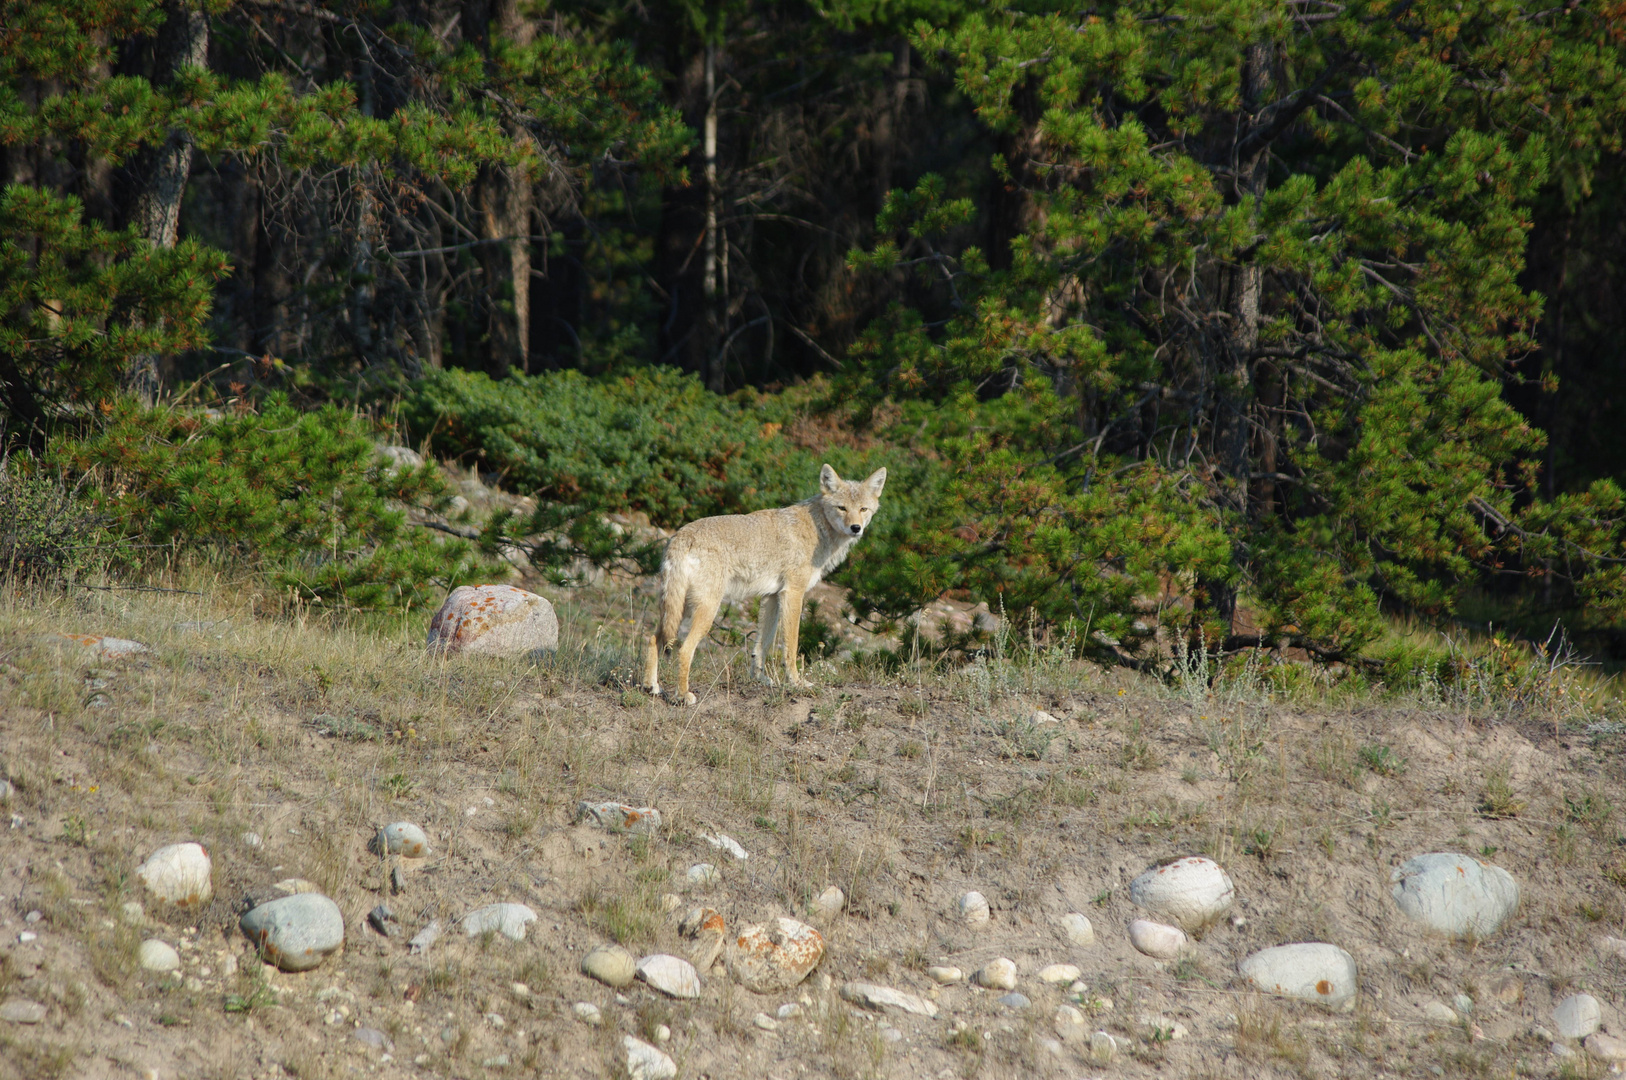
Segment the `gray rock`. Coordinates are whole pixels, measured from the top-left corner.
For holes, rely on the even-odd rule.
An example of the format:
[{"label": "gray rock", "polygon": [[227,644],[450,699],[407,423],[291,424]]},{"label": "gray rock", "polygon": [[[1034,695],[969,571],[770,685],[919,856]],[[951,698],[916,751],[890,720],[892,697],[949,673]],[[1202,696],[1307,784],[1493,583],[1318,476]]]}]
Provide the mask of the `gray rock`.
[{"label": "gray rock", "polygon": [[700,863],[690,866],[686,873],[686,878],[691,884],[702,887],[715,885],[720,879],[720,873],[713,864],[705,863]]},{"label": "gray rock", "polygon": [[638,807],[616,802],[602,802],[596,803],[584,801],[577,804],[576,822],[614,832],[623,832],[635,834],[654,834],[659,832],[662,824],[660,810],[648,807]]},{"label": "gray rock", "polygon": [[583,973],[609,986],[620,989],[631,985],[636,975],[636,960],[630,952],[618,945],[600,945],[590,950],[583,959],[581,967]]},{"label": "gray rock", "polygon": [[656,954],[642,958],[636,965],[636,976],[652,987],[672,997],[688,999],[699,998],[701,990],[700,978],[692,964],[681,958],[667,954]]},{"label": "gray rock", "polygon": [[1115,1059],[1119,1049],[1117,1040],[1109,1033],[1102,1031],[1097,1031],[1090,1037],[1089,1046],[1089,1056],[1093,1063],[1104,1065],[1109,1063]]},{"label": "gray rock", "polygon": [[1471,1014],[1474,1008],[1474,1001],[1472,997],[1464,993],[1459,993],[1453,996],[1452,1004],[1459,1013],[1465,1015]]},{"label": "gray rock", "polygon": [[1031,1004],[1031,1000],[1020,992],[1012,991],[1001,996],[996,1001],[1001,1005],[1013,1009],[1027,1009]]},{"label": "gray rock", "polygon": [[543,597],[509,585],[458,586],[432,618],[428,636],[428,646],[431,652],[446,654],[464,653],[496,656],[533,657],[556,652],[558,647],[558,620],[551,603]]},{"label": "gray rock", "polygon": [[1264,992],[1317,1004],[1336,1011],[1353,1009],[1358,989],[1358,971],[1353,957],[1340,947],[1325,943],[1298,943],[1266,949],[1249,956],[1239,967],[1240,973],[1256,987]]},{"label": "gray rock", "polygon": [[1566,998],[1553,1009],[1553,1018],[1559,1034],[1568,1039],[1582,1039],[1598,1031],[1602,1025],[1601,1003],[1590,994],[1580,993]]},{"label": "gray rock", "polygon": [[764,1013],[760,1012],[754,1016],[753,1021],[754,1025],[758,1028],[765,1031],[777,1031],[780,1025],[777,1019]]},{"label": "gray rock", "polygon": [[931,1001],[884,986],[859,982],[847,982],[841,987],[840,996],[848,1002],[875,1009],[893,1009],[917,1015],[936,1017],[938,1010],[937,1006]]},{"label": "gray rock", "polygon": [[22,1024],[36,1024],[41,1022],[47,1017],[47,1008],[42,1004],[22,998],[10,998],[0,1005],[0,1021],[5,1021]]},{"label": "gray rock", "polygon": [[362,1027],[353,1030],[352,1035],[357,1041],[366,1046],[384,1053],[394,1053],[394,1047],[392,1039],[385,1033],[375,1028],[367,1027]]},{"label": "gray rock", "polygon": [[415,954],[422,953],[426,951],[433,945],[440,935],[442,928],[441,920],[433,920],[419,931],[409,942],[409,950]]},{"label": "gray rock", "polygon": [[401,936],[404,931],[401,925],[387,905],[379,904],[368,913],[368,921],[375,931],[386,937],[393,938]]},{"label": "gray rock", "polygon": [[656,1047],[629,1035],[622,1037],[627,1056],[627,1069],[629,1080],[671,1080],[677,1076],[677,1066],[669,1056]]},{"label": "gray rock", "polygon": [[1431,853],[1416,857],[1392,871],[1392,894],[1402,912],[1433,931],[1454,936],[1487,937],[1496,932],[1519,905],[1519,887],[1507,870],[1458,853]]},{"label": "gray rock", "polygon": [[258,947],[265,958],[284,971],[295,972],[312,970],[343,946],[345,937],[345,920],[337,904],[320,893],[301,893],[267,902],[251,909],[241,917],[239,925],[246,937]]},{"label": "gray rock", "polygon": [[430,854],[429,840],[423,830],[414,823],[401,821],[388,824],[378,831],[369,843],[369,849],[375,854],[389,853],[409,858],[423,858]]},{"label": "gray rock", "polygon": [[537,919],[537,914],[526,905],[515,903],[499,903],[480,907],[463,916],[460,923],[465,933],[471,937],[490,932],[496,932],[512,940],[519,941],[525,938],[528,924]]},{"label": "gray rock", "polygon": [[1422,1009],[1424,1017],[1431,1022],[1449,1025],[1455,1025],[1460,1019],[1455,1011],[1441,1001],[1430,1001],[1425,1003]]},{"label": "gray rock", "polygon": [[1626,1062],[1626,1041],[1602,1032],[1596,1032],[1586,1038],[1583,1044],[1586,1050],[1595,1057],[1603,1061],[1613,1063]]},{"label": "gray rock", "polygon": [[138,950],[138,962],[143,969],[155,972],[169,972],[179,969],[181,961],[177,951],[167,943],[156,939],[149,939],[142,942]]}]

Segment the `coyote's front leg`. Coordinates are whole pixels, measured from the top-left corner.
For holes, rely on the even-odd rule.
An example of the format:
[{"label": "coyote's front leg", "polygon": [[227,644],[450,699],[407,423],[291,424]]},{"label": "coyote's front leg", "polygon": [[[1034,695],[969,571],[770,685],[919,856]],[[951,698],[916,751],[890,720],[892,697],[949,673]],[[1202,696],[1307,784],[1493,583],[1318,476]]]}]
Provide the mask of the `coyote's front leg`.
[{"label": "coyote's front leg", "polygon": [[799,623],[805,590],[796,590],[787,587],[778,599],[780,610],[780,635],[783,642],[784,660],[788,684],[798,688],[811,688],[813,684],[802,676],[799,669],[798,656]]}]

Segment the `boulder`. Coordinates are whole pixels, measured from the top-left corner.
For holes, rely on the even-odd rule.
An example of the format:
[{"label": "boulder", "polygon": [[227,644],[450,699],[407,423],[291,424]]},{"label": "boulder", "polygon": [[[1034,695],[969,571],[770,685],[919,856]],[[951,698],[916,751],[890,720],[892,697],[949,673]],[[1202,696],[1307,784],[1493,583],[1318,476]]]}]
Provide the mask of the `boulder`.
[{"label": "boulder", "polygon": [[977,985],[988,989],[1015,990],[1017,973],[1015,962],[1007,958],[1001,957],[991,961],[973,974],[972,981]]},{"label": "boulder", "polygon": [[990,910],[988,902],[980,892],[974,891],[968,891],[960,897],[957,903],[957,909],[960,919],[969,925],[979,925],[987,923],[990,919]]},{"label": "boulder", "polygon": [[1256,987],[1264,992],[1320,1005],[1335,1011],[1353,1010],[1358,988],[1357,968],[1353,957],[1340,947],[1325,943],[1298,943],[1265,949],[1250,956],[1239,966],[1239,972]]},{"label": "boulder", "polygon": [[1453,853],[1431,853],[1415,857],[1392,871],[1392,894],[1402,912],[1430,930],[1456,937],[1469,936],[1484,938],[1494,933],[1519,905],[1519,889],[1516,881],[1506,870],[1465,855]]},{"label": "boulder", "polygon": [[557,651],[558,645],[558,621],[551,603],[543,597],[509,585],[460,586],[452,592],[432,619],[428,636],[428,649],[444,654],[464,653],[484,655],[533,657]]},{"label": "boulder", "polygon": [[345,933],[344,919],[337,903],[320,893],[301,893],[267,902],[249,910],[240,918],[240,927],[247,938],[259,948],[263,957],[284,971],[297,972],[313,969],[343,946]]},{"label": "boulder", "polygon": [[1088,917],[1081,913],[1073,912],[1062,916],[1060,921],[1062,929],[1069,942],[1077,946],[1084,947],[1092,946],[1096,939],[1092,924]]},{"label": "boulder", "polygon": [[1131,944],[1137,951],[1156,959],[1174,959],[1191,944],[1189,937],[1179,928],[1148,920],[1139,919],[1129,922],[1128,931]]},{"label": "boulder", "polygon": [[625,949],[618,945],[600,945],[589,951],[584,958],[581,966],[583,973],[614,988],[621,989],[631,985],[636,975],[636,959]]},{"label": "boulder", "polygon": [[604,802],[596,803],[584,801],[577,804],[576,822],[613,832],[623,832],[637,834],[655,834],[660,830],[662,821],[660,810],[648,807],[637,807],[617,802]]},{"label": "boulder", "polygon": [[841,987],[840,996],[848,1002],[875,1009],[893,1009],[921,1016],[936,1017],[938,1010],[937,1006],[931,1001],[884,986],[859,982],[847,982]]},{"label": "boulder", "polygon": [[826,951],[822,936],[812,927],[792,919],[781,917],[770,924],[748,926],[741,930],[729,947],[727,964],[732,976],[749,990],[761,994],[783,993],[801,983],[819,963]]},{"label": "boulder", "polygon": [[691,963],[678,957],[667,954],[656,954],[642,958],[636,965],[636,976],[652,987],[672,997],[691,999],[699,997],[701,990],[700,977]]},{"label": "boulder", "polygon": [[423,858],[430,854],[428,837],[420,827],[413,823],[404,821],[387,824],[375,834],[369,844],[369,849],[375,854],[389,853],[409,858]]},{"label": "boulder", "polygon": [[466,934],[470,937],[493,931],[515,941],[524,940],[528,924],[538,919],[536,912],[524,904],[512,903],[499,903],[480,907],[463,916],[460,922]]},{"label": "boulder", "polygon": [[1601,1003],[1590,994],[1580,993],[1566,998],[1553,1009],[1553,1016],[1558,1033],[1565,1038],[1582,1039],[1598,1031],[1602,1025]]},{"label": "boulder", "polygon": [[207,904],[213,897],[211,859],[202,844],[188,842],[165,846],[153,852],[136,870],[137,876],[155,898],[180,908],[195,908]]},{"label": "boulder", "polygon": [[1235,898],[1234,884],[1223,869],[1212,860],[1202,857],[1186,857],[1148,870],[1131,881],[1129,899],[1161,921],[1173,924],[1188,932],[1199,930],[1229,909]]}]

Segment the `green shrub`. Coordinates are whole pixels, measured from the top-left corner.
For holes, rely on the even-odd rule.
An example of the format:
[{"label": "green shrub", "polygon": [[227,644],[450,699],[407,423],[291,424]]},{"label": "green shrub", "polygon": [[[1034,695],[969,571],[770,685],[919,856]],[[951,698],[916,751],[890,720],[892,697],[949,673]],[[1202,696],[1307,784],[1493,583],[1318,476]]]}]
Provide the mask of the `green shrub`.
[{"label": "green shrub", "polygon": [[108,531],[106,519],[88,506],[79,485],[68,485],[60,475],[43,471],[31,457],[13,456],[0,460],[0,574],[37,580],[72,578],[116,551],[117,546]]},{"label": "green shrub", "polygon": [[257,412],[239,412],[213,418],[193,413],[116,405],[105,421],[86,434],[61,436],[52,442],[48,459],[71,475],[84,478],[86,495],[116,533],[135,542],[146,555],[193,553],[214,554],[266,575],[272,584],[301,598],[362,609],[438,602],[445,589],[475,576],[486,564],[470,543],[408,525],[403,507],[431,505],[445,498],[446,485],[433,465],[400,470],[383,459],[371,439],[370,421],[331,406],[306,413],[275,396]]}]

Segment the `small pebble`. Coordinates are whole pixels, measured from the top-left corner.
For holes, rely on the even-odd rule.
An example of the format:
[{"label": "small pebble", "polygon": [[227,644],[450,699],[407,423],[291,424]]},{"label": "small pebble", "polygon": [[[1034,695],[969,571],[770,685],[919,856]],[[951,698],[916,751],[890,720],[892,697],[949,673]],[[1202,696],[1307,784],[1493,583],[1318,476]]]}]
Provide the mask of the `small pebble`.
[{"label": "small pebble", "polygon": [[181,960],[176,950],[165,942],[155,939],[149,939],[142,942],[138,950],[138,962],[143,969],[155,972],[167,972],[177,970],[181,965]]},{"label": "small pebble", "polygon": [[720,873],[713,864],[705,863],[699,863],[690,867],[686,874],[687,880],[694,885],[704,887],[715,885],[720,880]]},{"label": "small pebble", "polygon": [[798,1016],[802,1013],[803,1009],[801,1005],[797,1003],[784,1003],[777,1010],[777,1017],[780,1019],[788,1019]]},{"label": "small pebble", "polygon": [[941,985],[955,984],[964,980],[964,974],[960,968],[951,966],[937,966],[928,968],[926,973],[929,978]]},{"label": "small pebble", "polygon": [[754,1025],[758,1028],[765,1031],[776,1031],[780,1026],[778,1020],[764,1013],[759,1012],[755,1016],[753,1020]]},{"label": "small pebble", "polygon": [[598,1006],[588,1002],[577,1002],[572,1007],[572,1011],[577,1019],[592,1026],[602,1026],[602,1013]]}]

